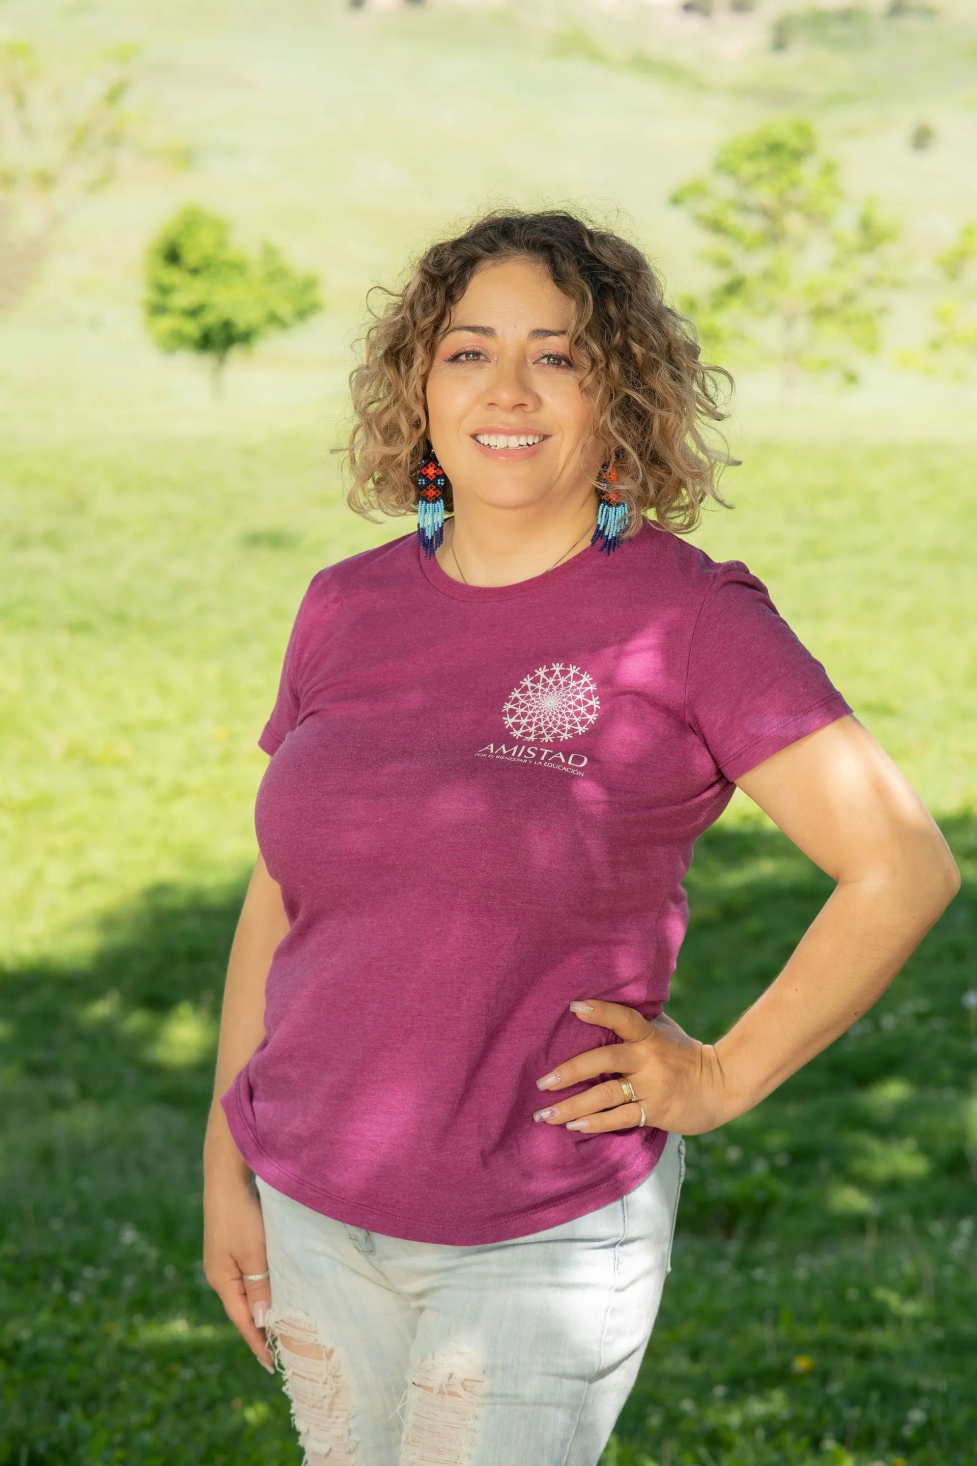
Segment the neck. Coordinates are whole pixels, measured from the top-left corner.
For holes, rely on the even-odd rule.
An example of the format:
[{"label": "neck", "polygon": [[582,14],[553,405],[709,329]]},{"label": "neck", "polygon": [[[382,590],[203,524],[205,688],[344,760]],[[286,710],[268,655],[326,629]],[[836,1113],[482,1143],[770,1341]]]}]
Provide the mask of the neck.
[{"label": "neck", "polygon": [[551,506],[537,506],[509,509],[475,503],[459,503],[446,529],[445,541],[436,556],[439,566],[449,577],[473,586],[496,587],[519,583],[541,574],[587,549],[596,519],[597,501],[589,484],[579,497],[555,514]]}]

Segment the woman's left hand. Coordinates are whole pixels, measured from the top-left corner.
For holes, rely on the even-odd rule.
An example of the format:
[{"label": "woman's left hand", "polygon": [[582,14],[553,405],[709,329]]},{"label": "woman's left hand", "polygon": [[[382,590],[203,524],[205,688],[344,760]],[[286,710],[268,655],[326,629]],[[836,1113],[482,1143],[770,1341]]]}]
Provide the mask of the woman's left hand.
[{"label": "woman's left hand", "polygon": [[[624,1042],[600,1047],[577,1055],[537,1081],[539,1089],[551,1092],[612,1072],[624,1077],[608,1079],[571,1098],[534,1112],[538,1122],[565,1126],[573,1131],[593,1133],[632,1128],[642,1123],[669,1131],[694,1135],[714,1129],[731,1117],[724,1102],[722,1069],[714,1047],[695,1040],[665,1014],[649,1021],[634,1009],[610,1002],[591,999],[570,1005],[582,1022],[612,1030]],[[632,1103],[625,1082],[631,1087],[636,1098]]]}]

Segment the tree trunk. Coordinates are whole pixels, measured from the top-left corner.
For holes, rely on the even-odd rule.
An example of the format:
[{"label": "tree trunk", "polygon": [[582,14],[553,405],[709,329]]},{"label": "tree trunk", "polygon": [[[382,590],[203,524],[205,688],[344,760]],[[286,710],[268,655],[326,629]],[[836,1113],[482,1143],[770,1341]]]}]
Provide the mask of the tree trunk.
[{"label": "tree trunk", "polygon": [[783,401],[786,406],[795,406],[798,402],[800,371],[797,361],[792,357],[785,357],[782,370]]},{"label": "tree trunk", "polygon": [[211,398],[213,402],[221,402],[224,397],[224,371],[227,357],[226,353],[213,356],[211,364],[210,382],[211,390]]},{"label": "tree trunk", "polygon": [[40,273],[51,247],[54,222],[48,221],[30,233],[18,231],[14,222],[13,211],[8,201],[0,199],[0,312],[11,310],[31,288]]}]

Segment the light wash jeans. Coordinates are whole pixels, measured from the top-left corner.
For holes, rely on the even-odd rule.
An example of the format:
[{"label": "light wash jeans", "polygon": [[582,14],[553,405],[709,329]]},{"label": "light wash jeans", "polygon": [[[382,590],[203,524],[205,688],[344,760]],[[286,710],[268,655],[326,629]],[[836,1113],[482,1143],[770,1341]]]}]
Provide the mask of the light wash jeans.
[{"label": "light wash jeans", "polygon": [[684,1142],[672,1134],[652,1175],[624,1198],[569,1223],[503,1243],[475,1246],[447,1246],[394,1239],[330,1220],[258,1181],[266,1232],[272,1299],[267,1331],[282,1368],[307,1466],[595,1466],[636,1377],[653,1326],[667,1272],[684,1166]]}]

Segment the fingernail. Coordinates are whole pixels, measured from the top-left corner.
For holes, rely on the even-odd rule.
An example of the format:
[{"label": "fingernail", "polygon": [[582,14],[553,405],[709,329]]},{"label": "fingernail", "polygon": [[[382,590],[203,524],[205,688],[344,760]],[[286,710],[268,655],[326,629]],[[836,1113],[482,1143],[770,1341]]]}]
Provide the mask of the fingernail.
[{"label": "fingernail", "polygon": [[568,1122],[565,1128],[572,1131],[586,1131],[590,1129],[590,1122],[586,1120],[575,1120],[577,1121]]},{"label": "fingernail", "polygon": [[537,1087],[541,1090],[556,1086],[559,1082],[560,1077],[558,1072],[554,1071],[537,1080]]},{"label": "fingernail", "polygon": [[541,1122],[553,1117],[556,1113],[556,1108],[547,1108],[534,1112],[533,1119],[537,1122]]},{"label": "fingernail", "polygon": [[570,1011],[577,1013],[593,1012],[594,1008],[593,1004],[576,1001],[569,1005]]},{"label": "fingernail", "polygon": [[262,1368],[266,1370],[273,1377],[276,1371],[272,1365],[270,1365],[259,1359],[258,1361]]},{"label": "fingernail", "polygon": [[259,1328],[264,1328],[268,1310],[267,1302],[264,1300],[259,1300],[253,1305],[252,1314],[255,1327]]}]

